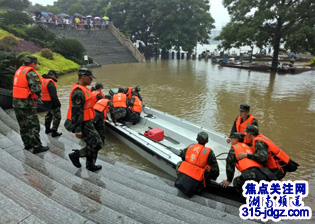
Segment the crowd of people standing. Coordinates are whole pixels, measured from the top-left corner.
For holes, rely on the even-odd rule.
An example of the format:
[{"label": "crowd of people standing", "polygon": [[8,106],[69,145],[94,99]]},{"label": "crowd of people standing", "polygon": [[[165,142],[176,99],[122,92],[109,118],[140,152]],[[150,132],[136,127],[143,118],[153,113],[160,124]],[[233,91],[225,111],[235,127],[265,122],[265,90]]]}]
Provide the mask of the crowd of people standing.
[{"label": "crowd of people standing", "polygon": [[85,16],[78,14],[71,16],[64,14],[55,15],[51,13],[41,12],[36,12],[34,17],[33,17],[35,21],[44,25],[45,26],[52,26],[56,28],[63,29],[87,30],[96,30],[107,29],[109,25],[110,21],[108,17],[104,16],[105,17],[92,17],[91,15]]}]

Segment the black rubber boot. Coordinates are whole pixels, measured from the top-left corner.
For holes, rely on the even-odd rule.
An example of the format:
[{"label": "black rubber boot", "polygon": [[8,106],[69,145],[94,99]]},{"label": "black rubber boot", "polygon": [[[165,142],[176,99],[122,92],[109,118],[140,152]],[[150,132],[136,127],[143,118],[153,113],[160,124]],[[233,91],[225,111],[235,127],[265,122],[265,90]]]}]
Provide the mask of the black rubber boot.
[{"label": "black rubber boot", "polygon": [[87,166],[86,169],[93,172],[97,171],[102,169],[102,166],[100,165],[89,165],[91,166]]},{"label": "black rubber boot", "polygon": [[62,133],[56,131],[52,131],[52,137],[57,137],[62,135]]},{"label": "black rubber boot", "polygon": [[80,158],[79,154],[79,150],[72,150],[75,151],[71,153],[70,152],[69,157],[71,161],[75,167],[80,168],[81,166],[81,164],[79,158]]},{"label": "black rubber boot", "polygon": [[35,154],[47,151],[49,150],[49,146],[38,146],[40,147],[35,147],[33,151],[33,154]]}]

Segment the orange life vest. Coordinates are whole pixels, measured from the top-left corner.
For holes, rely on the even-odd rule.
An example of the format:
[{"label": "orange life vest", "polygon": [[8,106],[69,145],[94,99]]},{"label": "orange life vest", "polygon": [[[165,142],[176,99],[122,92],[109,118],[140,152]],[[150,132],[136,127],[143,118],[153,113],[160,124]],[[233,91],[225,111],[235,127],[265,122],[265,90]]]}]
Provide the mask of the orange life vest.
[{"label": "orange life vest", "polygon": [[86,121],[93,119],[95,116],[95,112],[93,108],[96,102],[96,98],[88,88],[84,86],[76,84],[75,83],[70,93],[69,100],[69,107],[67,115],[67,117],[70,121],[72,117],[72,94],[77,88],[81,89],[84,94],[85,98],[84,111],[84,116],[83,120]]},{"label": "orange life vest", "polygon": [[26,76],[28,72],[32,70],[33,71],[36,73],[39,79],[40,80],[41,80],[40,77],[33,67],[25,66],[21,66],[16,72],[14,77],[13,88],[13,96],[14,98],[23,99],[28,99],[29,97],[32,99],[36,99],[39,97],[34,93],[32,93],[29,87],[29,84]]},{"label": "orange life vest", "polygon": [[100,95],[101,93],[103,100],[105,97],[104,93],[96,90],[92,91],[92,92],[96,97],[99,93]]},{"label": "orange life vest", "polygon": [[126,95],[128,98],[130,100],[132,96],[132,91],[133,87],[128,87],[128,91],[127,91]]},{"label": "orange life vest", "polygon": [[126,95],[123,93],[118,93],[114,95],[113,98],[113,105],[115,108],[120,107],[126,108],[127,107],[126,103],[127,99]]},{"label": "orange life vest", "polygon": [[111,100],[106,99],[102,99],[98,101],[97,102],[94,106],[94,108],[93,106],[94,110],[96,110],[100,112],[103,112],[104,114],[104,121],[106,120],[107,114],[109,107],[108,102]]},{"label": "orange life vest", "polygon": [[[51,97],[50,95],[47,87],[50,81],[53,83],[57,91],[57,86],[55,81],[53,79],[49,79],[43,78],[41,79],[42,85],[42,98],[40,98],[44,101],[51,101]],[[59,97],[58,91],[57,93],[57,97]]]},{"label": "orange life vest", "polygon": [[237,160],[236,166],[239,171],[241,172],[252,167],[263,167],[263,165],[253,160],[248,158],[244,158],[240,160],[239,161],[238,154],[242,152],[245,153],[250,153],[250,154],[254,153],[254,150],[244,143],[238,142],[237,144],[230,146],[234,149],[235,153],[235,156]]},{"label": "orange life vest", "polygon": [[[248,119],[242,122],[244,123],[241,123],[241,118],[242,117],[238,116],[236,122],[236,126],[237,132],[239,132],[245,134],[245,129],[246,131],[247,126],[252,125],[253,120],[257,120],[254,116],[250,114],[251,115],[247,118]],[[244,143],[251,143],[251,141],[249,138],[248,140],[246,136],[244,138]]]},{"label": "orange life vest", "polygon": [[203,145],[197,143],[197,144],[188,147],[185,158],[185,161],[182,162],[178,170],[180,172],[185,174],[198,181],[203,181],[205,186],[205,184],[204,173],[206,169],[210,172],[210,167],[207,163],[208,157],[211,150],[211,148],[208,148]]},{"label": "orange life vest", "polygon": [[135,100],[132,107],[131,105],[130,107],[131,111],[137,112],[141,113],[142,111],[142,107],[143,103],[141,101],[137,96],[132,96],[136,99]]},{"label": "orange life vest", "polygon": [[288,164],[290,159],[290,157],[281,149],[269,139],[261,134],[259,134],[253,141],[252,148],[255,149],[255,145],[256,141],[261,141],[267,144],[268,146],[268,159],[266,163],[264,165],[270,169],[272,170],[275,169],[280,169],[284,174],[284,171],[281,165],[280,166],[280,162],[285,162],[283,163]]}]

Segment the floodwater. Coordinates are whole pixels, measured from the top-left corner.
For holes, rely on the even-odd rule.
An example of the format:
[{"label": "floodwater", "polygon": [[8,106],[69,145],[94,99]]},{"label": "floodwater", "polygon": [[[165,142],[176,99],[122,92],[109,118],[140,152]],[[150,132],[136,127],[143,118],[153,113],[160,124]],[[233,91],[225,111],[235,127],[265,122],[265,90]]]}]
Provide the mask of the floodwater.
[{"label": "floodwater", "polygon": [[[296,172],[287,174],[285,180],[308,180],[310,185],[310,194],[305,203],[315,211],[315,152],[314,148],[315,136],[315,70],[296,75],[281,75],[250,71],[224,67],[204,61],[168,60],[169,61],[153,60],[151,62],[114,65],[107,65],[100,68],[93,69],[94,74],[97,78],[93,83],[102,82],[105,88],[103,92],[107,92],[110,88],[134,86],[140,86],[142,96],[146,105],[190,121],[221,133],[228,135],[235,119],[238,114],[239,104],[246,103],[251,106],[251,112],[259,121],[260,132],[271,139],[288,154],[295,161],[301,165]],[[112,136],[108,135],[106,144],[101,153],[114,160],[118,160],[141,169],[163,175],[163,171],[157,169],[127,146]],[[67,110],[69,93],[73,84],[77,79],[77,73],[72,73],[60,77],[58,83],[59,92],[62,103],[62,110],[63,120],[65,119]]]}]

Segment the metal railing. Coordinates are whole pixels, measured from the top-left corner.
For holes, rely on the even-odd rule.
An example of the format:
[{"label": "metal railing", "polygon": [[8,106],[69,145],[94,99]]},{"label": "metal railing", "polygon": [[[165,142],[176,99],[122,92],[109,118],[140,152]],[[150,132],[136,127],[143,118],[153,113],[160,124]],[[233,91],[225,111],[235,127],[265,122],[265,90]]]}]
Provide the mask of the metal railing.
[{"label": "metal railing", "polygon": [[119,29],[114,26],[112,22],[111,22],[108,27],[110,32],[120,41],[122,45],[126,46],[137,60],[142,63],[146,62],[144,55],[143,55],[131,41],[131,40],[124,35],[124,34],[119,31]]}]

